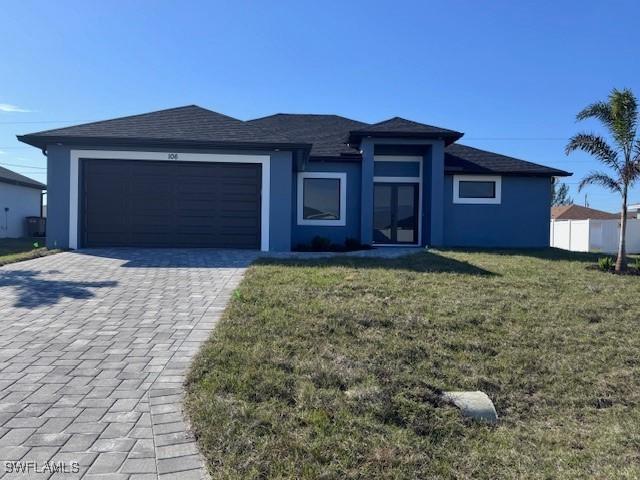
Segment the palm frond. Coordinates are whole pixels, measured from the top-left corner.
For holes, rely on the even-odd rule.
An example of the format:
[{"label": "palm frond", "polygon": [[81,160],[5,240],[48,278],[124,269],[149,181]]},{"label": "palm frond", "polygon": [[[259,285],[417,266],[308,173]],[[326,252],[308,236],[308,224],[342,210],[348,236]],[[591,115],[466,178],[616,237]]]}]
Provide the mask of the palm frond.
[{"label": "palm frond", "polygon": [[613,127],[613,117],[611,107],[609,103],[601,101],[589,105],[586,107],[576,115],[576,119],[580,121],[591,118],[594,118],[599,120],[609,128]]},{"label": "palm frond", "polygon": [[595,157],[608,166],[620,173],[621,169],[618,154],[607,142],[604,138],[596,134],[590,133],[579,133],[572,137],[565,148],[565,153],[568,155],[574,151],[579,150],[587,153]]},{"label": "palm frond", "polygon": [[612,136],[628,155],[631,151],[636,134],[638,122],[638,103],[636,98],[632,91],[628,89],[619,90],[613,89],[609,96],[609,103],[612,122],[611,129]]},{"label": "palm frond", "polygon": [[612,191],[620,193],[622,192],[622,186],[615,180],[608,175],[602,172],[591,172],[581,180],[579,184],[578,189],[580,192],[586,185],[598,185],[607,188]]}]

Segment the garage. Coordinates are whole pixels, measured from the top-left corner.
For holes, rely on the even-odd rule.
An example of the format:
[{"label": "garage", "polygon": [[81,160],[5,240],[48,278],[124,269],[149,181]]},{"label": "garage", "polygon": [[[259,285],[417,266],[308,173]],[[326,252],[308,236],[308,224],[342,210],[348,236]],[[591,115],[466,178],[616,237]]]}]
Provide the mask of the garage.
[{"label": "garage", "polygon": [[80,165],[82,177],[80,209],[82,246],[89,247],[126,246],[147,247],[202,247],[260,249],[261,233],[261,165],[252,163],[179,162],[163,161],[92,159],[82,159]]}]

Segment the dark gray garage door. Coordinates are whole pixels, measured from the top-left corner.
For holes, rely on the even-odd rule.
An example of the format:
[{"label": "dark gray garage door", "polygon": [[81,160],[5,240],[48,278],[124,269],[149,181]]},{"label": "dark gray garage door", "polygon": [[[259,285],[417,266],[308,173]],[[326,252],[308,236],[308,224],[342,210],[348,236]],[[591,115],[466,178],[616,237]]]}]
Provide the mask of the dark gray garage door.
[{"label": "dark gray garage door", "polygon": [[258,249],[260,245],[261,166],[257,164],[108,160],[85,159],[82,163],[83,172],[82,234],[83,246],[213,247],[225,247]]}]

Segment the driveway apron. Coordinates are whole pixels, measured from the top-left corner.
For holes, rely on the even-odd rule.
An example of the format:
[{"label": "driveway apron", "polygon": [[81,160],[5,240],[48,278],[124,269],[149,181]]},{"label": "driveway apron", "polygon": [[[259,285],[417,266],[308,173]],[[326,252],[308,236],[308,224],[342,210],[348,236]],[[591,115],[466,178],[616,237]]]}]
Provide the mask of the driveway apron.
[{"label": "driveway apron", "polygon": [[182,412],[185,374],[194,355],[210,334],[246,268],[259,252],[202,249],[97,249],[65,253],[0,267],[0,462],[0,478],[71,478],[132,480],[151,479],[207,479],[203,463]]}]

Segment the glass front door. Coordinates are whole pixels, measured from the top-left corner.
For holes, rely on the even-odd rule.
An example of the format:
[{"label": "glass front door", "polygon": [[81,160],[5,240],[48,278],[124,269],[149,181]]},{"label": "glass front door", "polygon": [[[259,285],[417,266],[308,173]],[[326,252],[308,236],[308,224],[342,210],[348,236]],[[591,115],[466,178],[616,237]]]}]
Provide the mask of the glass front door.
[{"label": "glass front door", "polygon": [[379,244],[418,244],[418,184],[408,183],[375,183],[374,188],[374,221],[373,242]]}]

